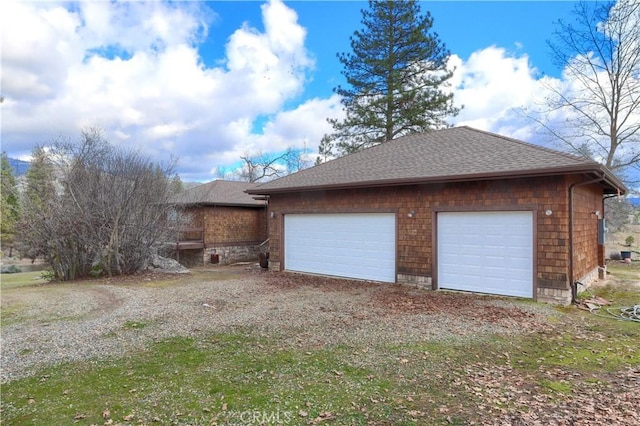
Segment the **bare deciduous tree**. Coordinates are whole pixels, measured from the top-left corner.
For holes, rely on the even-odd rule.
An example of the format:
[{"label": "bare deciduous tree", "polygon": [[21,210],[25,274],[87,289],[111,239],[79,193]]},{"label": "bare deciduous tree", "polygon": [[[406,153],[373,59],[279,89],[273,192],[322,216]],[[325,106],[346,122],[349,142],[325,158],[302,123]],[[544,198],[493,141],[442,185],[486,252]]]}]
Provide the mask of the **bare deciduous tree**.
[{"label": "bare deciduous tree", "polygon": [[279,155],[272,155],[264,154],[260,152],[254,155],[246,154],[240,157],[245,163],[240,172],[241,179],[251,182],[255,182],[274,179],[288,175],[304,169],[310,167],[312,163],[306,155],[306,148],[301,148],[289,147],[285,152]]},{"label": "bare deciduous tree", "polygon": [[566,85],[550,79],[547,87],[551,94],[546,100],[546,106],[529,115],[554,139],[561,141],[575,151],[591,157],[605,165],[632,186],[640,170],[640,3],[636,0],[619,0],[615,2],[582,2],[577,4],[574,11],[575,23],[559,21],[554,40],[549,44],[553,58],[557,64],[563,67]]},{"label": "bare deciduous tree", "polygon": [[304,148],[289,147],[285,154],[284,160],[286,168],[286,175],[291,174],[310,167],[314,163],[307,154],[306,143]]},{"label": "bare deciduous tree", "polygon": [[155,164],[135,151],[115,148],[106,141],[98,129],[84,130],[79,141],[57,140],[47,147],[47,155],[58,176],[58,190],[50,197],[35,204],[27,197],[25,201],[26,207],[30,212],[28,219],[23,225],[25,238],[34,246],[39,248],[52,267],[56,279],[67,280],[88,275],[92,271],[101,271],[110,275],[133,273],[146,266],[155,248],[160,244],[174,240],[174,231],[166,222],[169,210],[173,208],[167,201],[175,192],[177,187],[172,165]]},{"label": "bare deciduous tree", "polygon": [[265,179],[271,179],[280,177],[283,172],[283,168],[279,165],[285,155],[276,156],[265,154],[262,151],[251,155],[249,152],[245,152],[240,158],[244,163],[242,168],[239,172],[240,179],[244,181],[255,182]]},{"label": "bare deciduous tree", "polygon": [[217,173],[218,178],[228,180],[235,180],[251,182],[265,181],[275,179],[302,170],[311,166],[312,162],[308,157],[306,148],[289,147],[284,153],[278,154],[273,154],[263,153],[262,151],[254,152],[245,151],[240,157],[243,163],[241,167],[234,170],[227,167],[217,167]]}]

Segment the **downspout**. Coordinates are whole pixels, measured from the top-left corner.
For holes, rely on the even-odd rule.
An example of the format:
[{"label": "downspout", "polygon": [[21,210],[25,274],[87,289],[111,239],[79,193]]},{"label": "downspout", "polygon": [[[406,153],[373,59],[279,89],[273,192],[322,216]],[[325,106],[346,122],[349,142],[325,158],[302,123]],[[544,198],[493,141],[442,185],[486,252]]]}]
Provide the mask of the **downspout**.
[{"label": "downspout", "polygon": [[269,231],[269,195],[265,195],[265,224],[266,238],[268,241],[270,236]]},{"label": "downspout", "polygon": [[573,224],[574,220],[573,197],[573,191],[575,187],[586,185],[603,181],[606,177],[602,176],[601,177],[583,182],[577,182],[570,185],[569,190],[569,278],[572,297],[571,303],[577,303],[577,287],[578,281],[574,281],[573,274],[574,276],[574,237]]},{"label": "downspout", "polygon": [[266,239],[258,247],[258,251],[260,263],[261,267],[268,270],[269,268],[269,249],[268,245],[265,252],[264,244],[268,242],[270,237],[269,232],[269,195],[265,195],[265,207],[264,211],[265,219],[265,233]]},{"label": "downspout", "polygon": [[[217,227],[218,226],[217,222],[216,211],[217,205],[213,203],[211,227],[213,231],[211,234],[212,238],[213,254],[217,254],[216,242],[218,238],[219,232],[220,232]],[[205,229],[203,232],[203,239],[206,239],[206,226],[203,222]],[[219,257],[218,260],[219,263]],[[206,241],[205,244],[206,246]]]}]

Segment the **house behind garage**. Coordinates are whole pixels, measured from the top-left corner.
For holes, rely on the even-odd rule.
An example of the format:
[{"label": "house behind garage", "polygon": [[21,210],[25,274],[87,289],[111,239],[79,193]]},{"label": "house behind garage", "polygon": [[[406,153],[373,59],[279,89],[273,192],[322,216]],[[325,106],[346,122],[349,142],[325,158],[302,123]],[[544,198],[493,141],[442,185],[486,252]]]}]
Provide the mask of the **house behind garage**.
[{"label": "house behind garage", "polygon": [[265,200],[258,200],[245,192],[256,187],[255,183],[217,180],[183,191],[171,201],[190,216],[190,223],[181,229],[174,245],[176,256],[180,262],[191,266],[207,263],[218,263],[225,264],[241,261],[256,261],[260,250],[267,238],[266,205]]},{"label": "house behind garage", "polygon": [[543,148],[510,138],[466,127],[459,127],[403,137],[249,189],[248,193],[268,197],[269,268],[278,271],[292,271],[423,286],[435,289],[449,289],[515,296],[558,303],[570,303],[578,282],[586,284],[596,279],[606,264],[602,239],[604,197],[624,195],[626,188],[610,171],[594,161]]}]

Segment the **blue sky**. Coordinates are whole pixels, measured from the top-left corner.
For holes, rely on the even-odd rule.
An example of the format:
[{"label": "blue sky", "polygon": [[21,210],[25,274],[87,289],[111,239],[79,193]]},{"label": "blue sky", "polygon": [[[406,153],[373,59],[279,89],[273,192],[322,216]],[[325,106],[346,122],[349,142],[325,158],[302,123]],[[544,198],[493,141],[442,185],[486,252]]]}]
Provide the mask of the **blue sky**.
[{"label": "blue sky", "polygon": [[[551,37],[558,19],[570,19],[575,2],[566,0],[554,1],[489,1],[456,0],[452,1],[421,1],[421,10],[430,12],[434,20],[434,30],[452,53],[467,59],[473,52],[491,46],[503,47],[514,55],[527,55],[531,64],[538,72],[557,77],[561,75],[561,69],[552,63],[546,43]],[[356,29],[361,28],[361,10],[368,8],[368,2],[364,1],[290,1],[285,4],[297,12],[299,23],[307,29],[306,45],[317,61],[311,80],[305,87],[305,97],[328,96],[337,82],[342,82],[341,66],[336,57],[336,52],[350,52],[350,37]],[[221,16],[212,25],[211,32],[229,35],[245,22],[263,31],[260,2],[252,1],[224,1],[208,3]],[[201,52],[206,63],[212,64],[224,56],[224,44],[210,41],[203,45]]]},{"label": "blue sky", "polygon": [[[306,148],[312,158],[323,134],[331,130],[325,119],[342,115],[339,99],[331,91],[342,79],[336,53],[350,51],[349,37],[360,25],[362,8],[368,7],[365,1],[336,1],[108,2],[3,1],[0,22],[2,34],[2,149],[13,157],[27,159],[33,146],[61,136],[75,138],[83,127],[96,126],[105,130],[105,136],[114,144],[134,147],[157,160],[178,156],[177,170],[185,181],[208,181],[235,167],[241,154],[280,152],[289,147]],[[569,19],[575,3],[567,1],[436,1],[421,2],[423,11],[431,11],[435,30],[452,53],[451,65],[458,67],[451,86],[457,103],[466,105],[462,113],[449,121],[454,124],[471,126],[538,143],[533,127],[525,122],[519,109],[542,101],[541,81],[562,80],[562,70],[551,63],[546,44],[558,19]]]}]

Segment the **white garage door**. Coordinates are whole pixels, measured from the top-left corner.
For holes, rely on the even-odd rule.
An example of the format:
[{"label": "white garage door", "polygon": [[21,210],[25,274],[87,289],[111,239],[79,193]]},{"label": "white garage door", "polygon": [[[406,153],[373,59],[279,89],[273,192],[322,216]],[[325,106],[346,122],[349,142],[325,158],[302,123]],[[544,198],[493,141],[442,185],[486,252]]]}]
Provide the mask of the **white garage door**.
[{"label": "white garage door", "polygon": [[387,282],[395,282],[395,214],[366,214],[287,214],[284,218],[284,266],[285,270]]},{"label": "white garage door", "polygon": [[437,259],[437,281],[440,288],[533,298],[533,216],[531,211],[505,211],[501,212],[438,212]]}]

